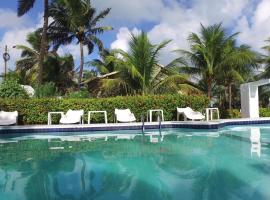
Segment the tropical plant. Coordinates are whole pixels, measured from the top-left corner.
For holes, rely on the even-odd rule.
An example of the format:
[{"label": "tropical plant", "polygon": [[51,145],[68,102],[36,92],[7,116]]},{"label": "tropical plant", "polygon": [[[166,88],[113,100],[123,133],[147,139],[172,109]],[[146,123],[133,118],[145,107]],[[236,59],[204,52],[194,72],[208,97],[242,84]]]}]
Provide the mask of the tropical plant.
[{"label": "tropical plant", "polygon": [[209,99],[212,100],[213,92],[218,81],[228,88],[229,103],[231,108],[231,98],[232,94],[231,89],[233,83],[244,81],[243,77],[250,72],[251,68],[255,65],[256,54],[250,50],[250,48],[244,45],[239,47],[236,46],[235,38],[239,33],[228,35],[222,25],[223,24],[216,24],[207,27],[201,26],[200,34],[192,33],[189,35],[188,40],[190,43],[190,51],[184,50],[176,50],[182,55],[177,61],[185,66],[181,68],[190,74],[199,75],[200,83],[207,93]]},{"label": "tropical plant", "polygon": [[[270,38],[266,40],[267,45],[262,48],[265,52],[262,56],[261,54],[261,60],[260,58],[259,63],[263,65],[263,71],[262,71],[256,76],[254,77],[257,79],[269,79],[270,77]],[[270,91],[269,86],[263,86],[259,88],[259,97],[261,105],[262,105],[265,107],[269,107],[270,105],[270,100],[269,102],[270,96]]]},{"label": "tropical plant", "polygon": [[88,85],[88,90],[91,92],[92,96],[101,97],[105,97],[121,95],[128,95],[127,86],[125,82],[125,81],[121,79],[121,76],[119,76],[120,72],[117,68],[117,65],[115,61],[117,58],[115,54],[115,52],[105,49],[100,53],[100,59],[95,59],[87,63],[90,67],[96,69],[94,70],[95,74],[91,73],[91,76],[85,77],[86,78],[84,82],[83,83]]},{"label": "tropical plant", "polygon": [[249,46],[243,45],[239,47],[236,46],[236,40],[230,40],[225,47],[223,51],[223,54],[221,58],[221,62],[219,64],[219,73],[215,77],[217,83],[225,87],[227,92],[227,97],[229,104],[229,109],[232,110],[232,86],[237,84],[240,89],[240,84],[251,80],[250,77],[252,77],[254,69],[258,68],[257,67],[257,54],[251,50]]},{"label": "tropical plant", "polygon": [[18,84],[17,80],[11,79],[7,79],[1,84],[0,85],[0,98],[29,98],[29,97],[26,91],[22,87],[20,84]]},{"label": "tropical plant", "polygon": [[69,92],[67,95],[68,98],[74,99],[89,98],[90,96],[89,92],[85,89],[82,89],[78,91]]},{"label": "tropical plant", "polygon": [[[115,54],[119,54],[112,58],[116,64],[116,69],[119,73],[120,79],[124,81],[128,89],[132,91],[132,94],[140,94],[144,95],[148,94],[163,93],[167,91],[173,90],[174,93],[179,91],[183,88],[183,84],[189,84],[191,88],[191,84],[186,75],[180,74],[176,66],[176,62],[174,61],[165,66],[160,65],[158,59],[160,51],[166,47],[171,40],[164,41],[160,44],[156,45],[151,44],[147,35],[144,31],[138,35],[131,34],[131,38],[129,44],[129,51],[127,52],[120,50],[115,50]],[[192,89],[196,90],[193,86]]]},{"label": "tropical plant", "polygon": [[92,7],[90,0],[82,0],[78,1],[70,0],[61,1],[57,0],[54,0],[50,9],[50,15],[52,16],[53,20],[49,27],[49,35],[52,39],[55,50],[61,45],[65,45],[70,44],[75,41],[80,45],[80,65],[78,83],[80,86],[83,74],[84,66],[84,46],[87,46],[88,50],[88,54],[91,54],[93,51],[96,45],[101,52],[103,49],[103,45],[101,40],[96,36],[99,34],[112,29],[110,26],[98,26],[97,24],[109,14],[110,8],[104,10],[97,14],[96,13],[96,9]]},{"label": "tropical plant", "polygon": [[[16,72],[20,78],[19,80],[21,84],[34,85],[38,78],[39,69],[38,66],[39,52],[41,35],[37,30],[36,32],[30,33],[27,37],[27,42],[32,46],[30,47],[23,45],[17,45],[16,48],[22,50],[21,57],[16,63]],[[44,69],[42,76],[44,81],[49,82],[54,82],[61,91],[65,91],[65,89],[72,86],[73,84],[74,73],[73,69],[74,65],[73,57],[70,55],[66,55],[62,57],[58,56],[58,54],[54,51],[49,51],[46,58],[43,63]]]},{"label": "tropical plant", "polygon": [[35,88],[35,97],[39,98],[43,98],[54,97],[58,95],[58,91],[57,88],[53,82],[48,82],[46,83],[45,83],[41,85],[37,85]]},{"label": "tropical plant", "polygon": [[30,47],[23,45],[16,45],[16,48],[22,51],[21,55],[21,59],[19,59],[16,63],[16,72],[21,76],[19,77],[24,77],[22,81],[24,84],[28,84],[31,82],[35,82],[38,80],[39,68],[39,60],[40,56],[39,52],[40,48],[40,40],[41,36],[40,36],[39,32],[36,31],[27,35],[27,42],[32,46]]},{"label": "tropical plant", "polygon": [[207,86],[207,95],[210,100],[212,96],[212,89],[214,82],[215,76],[219,70],[219,65],[222,59],[223,51],[226,46],[228,41],[229,41],[237,35],[235,34],[227,36],[224,29],[222,28],[221,24],[216,24],[208,27],[201,26],[201,30],[199,35],[195,33],[191,33],[188,38],[190,45],[190,51],[184,50],[177,50],[181,55],[181,57],[177,59],[182,62],[185,66],[185,70],[190,73],[200,75],[201,79],[205,81]]},{"label": "tropical plant", "polygon": [[89,65],[95,67],[98,73],[102,75],[108,74],[113,72],[117,71],[115,61],[114,63],[114,59],[112,59],[115,55],[114,56],[114,52],[107,49],[104,49],[104,50],[100,52],[100,59],[95,59],[89,62],[86,63]]},{"label": "tropical plant", "polygon": [[[43,0],[44,8],[44,21],[43,25],[42,34],[39,52],[38,61],[38,83],[41,84],[42,82],[43,67],[43,63],[45,56],[47,52],[47,33],[49,17],[49,0]],[[18,0],[18,8],[17,13],[19,17],[24,15],[25,14],[34,6],[35,0]]]}]

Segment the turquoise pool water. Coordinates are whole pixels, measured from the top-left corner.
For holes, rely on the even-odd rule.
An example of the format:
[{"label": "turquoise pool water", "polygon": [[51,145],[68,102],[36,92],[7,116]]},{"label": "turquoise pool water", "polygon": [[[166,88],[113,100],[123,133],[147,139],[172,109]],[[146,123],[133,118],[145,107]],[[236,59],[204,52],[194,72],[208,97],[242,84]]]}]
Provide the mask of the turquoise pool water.
[{"label": "turquoise pool water", "polygon": [[97,134],[88,135],[84,133],[78,133],[74,136],[33,135],[20,137],[16,135],[0,136],[0,200],[51,200],[118,199],[135,199],[146,200],[151,199],[156,200],[160,199],[223,200],[227,199],[234,200],[263,200],[270,199],[270,145],[270,125],[239,127],[228,127],[218,131],[175,129],[162,130],[162,137],[157,131],[149,132],[144,136],[139,132],[115,132],[109,135],[105,132]]}]

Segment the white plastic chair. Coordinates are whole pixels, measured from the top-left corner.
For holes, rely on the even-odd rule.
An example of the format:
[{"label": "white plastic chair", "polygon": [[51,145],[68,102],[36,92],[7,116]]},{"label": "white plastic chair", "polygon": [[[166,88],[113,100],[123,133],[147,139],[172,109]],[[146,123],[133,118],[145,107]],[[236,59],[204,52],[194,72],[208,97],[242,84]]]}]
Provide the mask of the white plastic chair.
[{"label": "white plastic chair", "polygon": [[0,111],[0,126],[4,126],[17,124],[18,117],[18,113],[17,111],[11,112]]},{"label": "white plastic chair", "polygon": [[61,114],[61,116],[60,123],[63,124],[77,124],[75,123],[83,124],[83,119],[84,111],[82,110],[68,110],[66,114]]},{"label": "white plastic chair", "polygon": [[131,109],[115,109],[115,120],[116,122],[120,122],[125,123],[132,122],[136,121],[136,119],[134,115],[130,110]]},{"label": "white plastic chair", "polygon": [[184,120],[186,121],[188,119],[193,120],[191,121],[196,120],[204,120],[205,118],[205,116],[200,112],[195,111],[191,108],[190,107],[182,108],[178,108],[177,106],[177,121],[179,121],[179,117],[182,113],[184,116]]}]

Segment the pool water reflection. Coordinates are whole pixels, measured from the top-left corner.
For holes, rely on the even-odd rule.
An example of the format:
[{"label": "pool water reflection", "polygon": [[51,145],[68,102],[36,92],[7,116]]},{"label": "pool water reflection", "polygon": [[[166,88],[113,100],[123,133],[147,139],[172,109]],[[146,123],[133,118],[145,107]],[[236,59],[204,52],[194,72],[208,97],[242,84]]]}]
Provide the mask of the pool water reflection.
[{"label": "pool water reflection", "polygon": [[254,127],[246,127],[239,129],[235,127],[230,127],[216,132],[197,130],[178,129],[164,130],[160,136],[158,132],[147,132],[144,136],[140,133],[123,134],[123,132],[112,134],[105,133],[92,135],[80,134],[73,136],[27,136],[21,137],[13,136],[0,138],[0,200],[26,200],[70,199],[74,200],[93,199],[188,199],[196,200],[207,199],[213,200],[238,199],[270,199],[270,192],[268,188],[270,184],[270,154],[268,142],[270,128]]}]

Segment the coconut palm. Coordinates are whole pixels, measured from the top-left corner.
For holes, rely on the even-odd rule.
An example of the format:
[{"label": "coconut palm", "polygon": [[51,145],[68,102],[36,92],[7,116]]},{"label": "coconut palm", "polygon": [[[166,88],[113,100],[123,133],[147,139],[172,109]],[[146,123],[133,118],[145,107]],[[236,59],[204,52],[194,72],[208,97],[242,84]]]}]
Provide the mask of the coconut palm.
[{"label": "coconut palm", "polygon": [[[43,0],[44,8],[44,20],[43,25],[41,42],[39,51],[38,64],[38,83],[41,84],[42,82],[43,66],[43,62],[46,54],[47,48],[47,31],[48,27],[49,9],[49,0]],[[34,6],[35,0],[18,0],[18,8],[17,13],[19,17],[24,15],[26,13]]]},{"label": "coconut palm", "polygon": [[92,96],[101,97],[116,96],[121,95],[125,95],[129,94],[128,87],[125,82],[121,77],[120,74],[121,73],[118,69],[115,61],[117,58],[114,52],[106,49],[104,49],[100,54],[100,59],[95,59],[87,63],[90,67],[94,67],[96,72],[99,73],[95,76],[91,76],[83,82],[88,85],[88,90],[91,92]]},{"label": "coconut palm", "polygon": [[40,36],[39,32],[34,32],[27,35],[27,42],[32,46],[30,47],[23,45],[16,45],[16,48],[22,51],[21,55],[21,59],[19,59],[16,63],[16,72],[21,75],[20,76],[20,77],[24,77],[23,83],[27,84],[32,83],[38,80],[39,72],[39,64],[40,52],[39,54],[41,43],[40,45],[40,40],[41,36]]},{"label": "coconut palm", "polygon": [[234,84],[238,84],[238,85],[246,81],[251,81],[247,79],[250,79],[251,75],[253,75],[253,71],[257,68],[257,54],[251,50],[249,46],[243,45],[239,47],[236,46],[236,41],[234,40],[230,40],[232,41],[229,41],[224,49],[220,64],[219,65],[219,72],[216,76],[216,78],[217,82],[227,88],[227,93],[229,104],[229,108],[231,111],[232,107],[232,87]]},{"label": "coconut palm", "polygon": [[207,27],[201,26],[201,30],[199,35],[195,33],[191,33],[188,38],[188,40],[190,43],[190,51],[184,50],[177,50],[181,54],[181,58],[186,62],[182,63],[187,66],[186,69],[189,73],[196,74],[200,76],[202,80],[206,81],[207,89],[207,94],[210,100],[212,96],[212,90],[214,83],[215,76],[219,71],[219,69],[224,49],[229,41],[234,38],[238,34],[227,35],[221,25],[222,24],[217,24]]},{"label": "coconut palm", "polygon": [[182,50],[178,50],[182,56],[177,60],[184,65],[183,69],[187,72],[193,74],[198,75],[200,79],[200,83],[205,89],[210,100],[212,97],[217,84],[221,84],[226,87],[228,91],[229,106],[231,109],[232,93],[231,89],[233,84],[236,82],[244,82],[244,76],[247,76],[251,70],[256,64],[256,54],[251,51],[249,47],[244,45],[237,48],[235,37],[239,33],[228,35],[221,24],[215,24],[208,27],[201,26],[201,30],[200,35],[193,33],[189,34],[188,40],[190,43],[190,51]]},{"label": "coconut palm", "polygon": [[101,40],[96,36],[99,34],[112,29],[110,26],[98,26],[98,23],[108,15],[110,11],[110,8],[104,10],[97,14],[96,9],[92,7],[90,0],[83,0],[77,1],[71,0],[59,1],[55,0],[52,4],[50,11],[53,21],[49,27],[49,34],[52,39],[54,46],[56,49],[61,45],[66,45],[75,42],[80,45],[80,66],[78,82],[80,86],[84,68],[84,46],[87,46],[89,55],[93,52],[95,46],[97,46],[100,51],[103,50],[103,45]]},{"label": "coconut palm", "polygon": [[166,47],[170,41],[170,40],[165,41],[157,45],[151,44],[146,33],[143,32],[137,36],[131,33],[131,38],[129,43],[129,47],[130,51],[126,52],[122,50],[115,50],[115,53],[119,55],[114,57],[117,67],[116,67],[120,77],[132,90],[134,94],[142,94],[142,95],[158,93],[162,93],[165,91],[169,91],[169,87],[172,86],[174,92],[180,91],[182,84],[190,84],[186,76],[180,75],[175,67],[176,62],[174,61],[165,66],[160,65],[158,58],[160,51]]},{"label": "coconut palm", "polygon": [[[16,48],[22,50],[21,57],[16,63],[16,72],[19,76],[21,80],[20,80],[22,84],[28,84],[33,85],[37,81],[39,72],[38,64],[39,60],[39,52],[40,42],[41,36],[39,32],[32,32],[27,37],[27,42],[32,46],[30,47],[23,45],[17,45]],[[60,58],[55,51],[49,51],[47,56],[43,63],[45,67],[42,79],[47,82],[55,82],[56,86],[60,88],[60,90],[64,90],[66,87],[70,87],[72,84],[72,80],[74,76],[73,70],[74,64],[73,57],[70,55],[66,55]],[[47,49],[48,51],[48,46]]]}]

